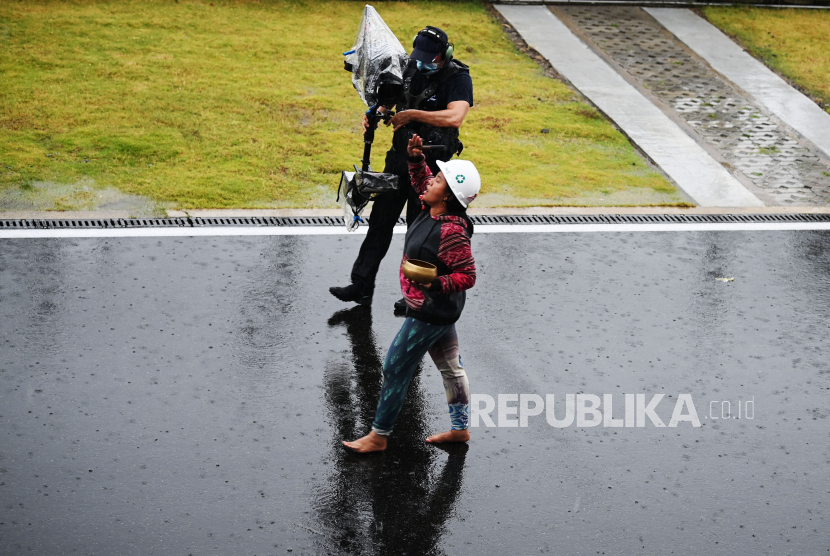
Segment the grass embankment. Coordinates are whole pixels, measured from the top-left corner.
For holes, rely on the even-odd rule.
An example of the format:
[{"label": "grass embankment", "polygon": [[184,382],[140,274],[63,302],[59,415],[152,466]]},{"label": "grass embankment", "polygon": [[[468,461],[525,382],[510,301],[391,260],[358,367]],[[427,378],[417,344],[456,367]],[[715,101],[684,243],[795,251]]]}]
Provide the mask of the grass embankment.
[{"label": "grass embankment", "polygon": [[[226,2],[139,0],[58,2],[8,0],[0,4],[0,206],[4,197],[24,204],[52,185],[53,209],[91,208],[104,185],[148,199],[158,208],[207,208],[332,207],[339,172],[357,162],[362,152],[360,117],[365,109],[342,68],[342,53],[351,46],[364,4],[356,2]],[[467,157],[477,162],[484,179],[483,195],[476,205],[675,204],[684,200],[660,174],[649,168],[621,134],[560,82],[545,77],[539,67],[515,48],[483,5],[477,3],[406,2],[378,4],[378,10],[408,49],[415,33],[427,23],[443,27],[457,46],[457,58],[469,64],[474,80],[476,105],[461,131]],[[375,167],[380,166],[392,133],[385,129],[378,134]]]},{"label": "grass embankment", "polygon": [[748,7],[704,7],[701,11],[711,23],[734,38],[755,57],[796,84],[826,110],[830,113],[830,11],[802,9],[775,9]]}]

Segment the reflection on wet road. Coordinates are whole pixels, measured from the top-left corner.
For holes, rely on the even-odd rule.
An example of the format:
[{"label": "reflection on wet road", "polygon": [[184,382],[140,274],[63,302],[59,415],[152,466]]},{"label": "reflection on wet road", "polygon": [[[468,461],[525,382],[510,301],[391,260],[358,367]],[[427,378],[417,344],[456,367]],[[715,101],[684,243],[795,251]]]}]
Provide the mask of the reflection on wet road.
[{"label": "reflection on wet road", "polygon": [[396,441],[385,454],[369,457],[348,452],[339,445],[340,440],[361,437],[371,426],[381,387],[382,353],[373,336],[371,309],[359,306],[339,311],[329,319],[328,326],[344,326],[352,350],[344,355],[353,362],[340,361],[329,366],[326,373],[326,400],[333,427],[332,449],[329,457],[333,465],[332,473],[314,497],[320,524],[331,531],[329,553],[392,553],[429,554],[435,551],[453,507],[461,491],[465,455],[468,449],[466,444],[440,447],[449,457],[439,466],[436,461],[436,448],[426,445],[423,440],[430,434],[425,417],[427,406],[419,384],[422,374],[418,372],[410,385],[408,398],[399,418],[400,428],[396,430]]},{"label": "reflection on wet road", "polygon": [[[440,375],[428,359],[416,375],[387,453],[366,457],[346,452],[339,443],[367,432],[380,391],[382,358],[402,321],[392,315],[401,236],[394,238],[371,310],[345,305],[327,295],[327,287],[342,282],[361,237],[329,236],[2,240],[0,257],[0,553],[65,554],[375,554],[635,553],[792,554],[825,553],[830,546],[827,517],[830,374],[826,337],[830,303],[830,236],[826,231],[483,235],[473,240],[480,277],[457,328],[473,394],[556,394],[557,409],[565,394],[613,395],[615,417],[623,418],[625,393],[665,394],[656,412],[667,424],[679,394],[690,393],[703,426],[654,427],[549,426],[543,414],[529,417],[529,427],[477,427],[470,444],[443,450],[423,443],[425,436],[447,427],[446,404]],[[731,410],[754,399],[753,419],[717,419],[728,401]]]}]

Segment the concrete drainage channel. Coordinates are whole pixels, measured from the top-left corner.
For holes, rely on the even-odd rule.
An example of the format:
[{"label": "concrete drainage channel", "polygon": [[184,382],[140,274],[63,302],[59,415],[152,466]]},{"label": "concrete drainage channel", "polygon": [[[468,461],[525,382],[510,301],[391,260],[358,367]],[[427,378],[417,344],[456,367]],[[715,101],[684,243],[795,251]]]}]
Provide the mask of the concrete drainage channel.
[{"label": "concrete drainage channel", "polygon": [[[680,224],[733,223],[738,224],[791,223],[830,223],[830,213],[796,214],[665,214],[537,215],[476,215],[469,217],[475,225],[590,224]],[[249,217],[201,218],[111,219],[22,220],[0,220],[0,230],[69,229],[180,228],[225,227],[340,227],[344,226],[342,218],[327,216],[323,217]],[[399,227],[405,225],[405,220],[401,217],[398,222]]]}]

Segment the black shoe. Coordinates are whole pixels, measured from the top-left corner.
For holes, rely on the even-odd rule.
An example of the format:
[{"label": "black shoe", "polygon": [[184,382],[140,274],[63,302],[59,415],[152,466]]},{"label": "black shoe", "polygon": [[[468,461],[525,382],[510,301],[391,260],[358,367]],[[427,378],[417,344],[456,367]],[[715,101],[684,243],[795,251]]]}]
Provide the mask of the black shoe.
[{"label": "black shoe", "polygon": [[360,291],[358,287],[351,283],[349,286],[343,287],[333,287],[329,288],[330,293],[340,300],[346,302],[355,302],[364,306],[371,306],[372,295],[367,295]]},{"label": "black shoe", "polygon": [[405,314],[407,307],[407,303],[403,297],[394,303],[394,314],[398,315],[399,314]]}]

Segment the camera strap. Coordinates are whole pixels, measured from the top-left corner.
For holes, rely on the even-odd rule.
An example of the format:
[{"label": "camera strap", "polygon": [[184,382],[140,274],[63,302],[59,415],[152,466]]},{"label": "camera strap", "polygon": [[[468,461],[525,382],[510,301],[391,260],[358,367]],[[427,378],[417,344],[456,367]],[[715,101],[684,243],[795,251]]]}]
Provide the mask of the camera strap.
[{"label": "camera strap", "polygon": [[421,103],[435,94],[440,86],[444,84],[449,78],[462,69],[453,59],[448,64],[437,73],[434,79],[430,81],[423,91],[417,95],[414,95],[410,92],[412,80],[418,70],[415,65],[410,62],[407,66],[404,76],[404,93],[406,109],[418,109]]}]

